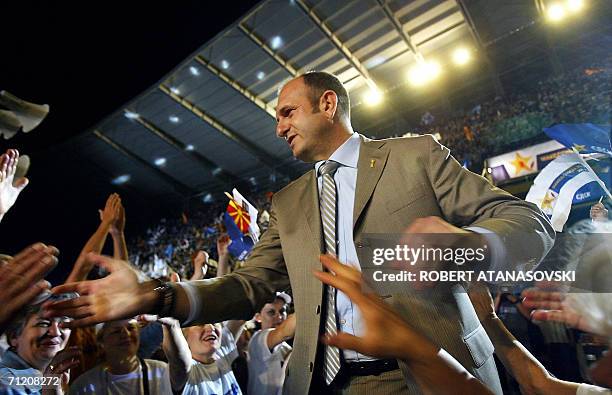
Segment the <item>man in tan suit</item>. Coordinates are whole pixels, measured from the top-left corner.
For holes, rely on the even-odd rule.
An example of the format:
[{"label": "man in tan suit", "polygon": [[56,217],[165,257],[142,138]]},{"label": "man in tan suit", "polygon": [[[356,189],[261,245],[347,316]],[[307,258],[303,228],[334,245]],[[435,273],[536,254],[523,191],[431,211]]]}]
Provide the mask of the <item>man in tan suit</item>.
[{"label": "man in tan suit", "polygon": [[[544,215],[534,206],[490,185],[486,180],[461,167],[448,150],[429,136],[375,141],[354,133],[351,126],[348,94],[336,77],[326,73],[312,72],[291,80],[280,91],[277,109],[277,136],[286,139],[296,157],[307,162],[315,162],[317,171],[327,159],[340,163],[334,177],[337,188],[336,246],[338,258],[359,267],[355,253],[366,247],[362,235],[400,233],[408,229],[430,233],[483,233],[496,249],[497,265],[533,265],[540,261],[553,244],[554,232]],[[58,292],[72,290],[91,295],[82,302],[49,307],[50,314],[71,314],[78,319],[74,326],[152,311],[171,312],[185,325],[234,319],[249,319],[278,291],[291,290],[294,299],[297,321],[293,355],[289,363],[284,391],[289,394],[327,391],[346,393],[419,393],[419,389],[406,366],[395,361],[380,361],[355,353],[341,353],[341,372],[333,372],[331,387],[323,379],[323,370],[329,371],[326,352],[319,342],[329,312],[325,304],[329,296],[311,273],[320,267],[319,256],[331,247],[321,219],[320,200],[322,177],[313,169],[273,196],[269,228],[255,247],[245,267],[221,278],[157,287],[152,282],[136,286],[126,267],[103,257],[90,257],[112,273],[99,283],[83,283],[59,287]],[[464,288],[458,283],[421,296],[417,293],[391,294],[385,299],[411,325],[453,356],[470,372],[498,394],[501,390],[493,357],[493,347],[478,320]],[[335,297],[335,314],[341,330],[358,334],[363,332],[358,312],[339,292]]]}]

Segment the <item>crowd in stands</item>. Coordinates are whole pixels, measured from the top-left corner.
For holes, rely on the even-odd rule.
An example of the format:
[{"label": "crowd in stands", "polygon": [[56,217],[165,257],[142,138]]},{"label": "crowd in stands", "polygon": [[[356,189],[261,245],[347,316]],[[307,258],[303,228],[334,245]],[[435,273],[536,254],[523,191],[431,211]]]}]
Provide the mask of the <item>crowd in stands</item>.
[{"label": "crowd in stands", "polygon": [[[64,324],[72,319],[48,317],[44,309],[51,302],[73,303],[74,322],[86,322],[76,301],[80,295],[52,293],[44,277],[57,265],[57,248],[37,242],[14,256],[0,255],[0,335],[4,335],[0,356],[0,394],[46,393],[181,394],[280,394],[296,325],[290,294],[278,293],[250,321],[234,320],[182,328],[174,318],[144,315],[121,321],[111,321],[70,331]],[[604,350],[612,334],[606,293],[580,299],[570,294],[534,287],[514,293],[490,293],[488,288],[479,284],[468,293],[481,323],[492,341],[505,378],[504,389],[509,393],[611,393],[605,388],[612,388],[612,353],[597,355],[598,363],[581,370],[575,342],[567,339],[586,334]],[[100,224],[85,244],[66,282],[84,281],[96,266],[111,272],[121,269],[126,275],[141,279],[159,278],[175,282],[224,276],[242,264],[228,252],[229,240],[220,215],[226,210],[224,204],[210,204],[207,210],[185,213],[175,219],[164,219],[128,244],[124,235],[128,218],[119,194],[111,194],[100,212]],[[440,133],[443,142],[453,148],[460,159],[475,164],[505,145],[534,137],[551,122],[606,122],[609,111],[605,88],[611,72],[597,68],[545,80],[531,93],[481,103],[465,114],[448,117],[426,113],[418,132]],[[407,365],[426,393],[491,393],[485,385],[465,371],[454,358],[402,320],[390,306],[372,294],[364,293],[360,272],[326,255],[321,261],[326,270],[314,274],[319,280],[344,292],[360,308],[367,330],[364,337],[336,336],[323,340],[328,344],[380,358],[398,359]],[[525,330],[547,333],[534,319],[551,325],[564,334],[577,367],[570,373],[554,365],[568,362],[545,357],[553,348],[543,351]],[[19,152],[10,150],[0,156],[0,222],[27,184],[27,179],[14,179]],[[250,197],[260,212],[259,223],[262,232],[266,230],[271,193]],[[608,212],[600,202],[592,211],[592,221],[608,221]],[[99,255],[109,235],[113,242],[113,258]],[[44,376],[54,379],[46,383],[32,378]],[[31,377],[19,386],[15,379]],[[523,329],[512,323],[518,320],[525,325]]]},{"label": "crowd in stands", "polygon": [[452,150],[456,158],[473,171],[480,172],[484,159],[519,148],[527,142],[542,136],[542,129],[556,123],[579,123],[610,124],[610,83],[612,72],[609,62],[604,62],[604,66],[583,68],[541,81],[530,91],[510,92],[503,98],[499,96],[470,108],[450,115],[426,112],[422,117],[420,125],[415,125],[413,132],[439,134],[442,142]]}]

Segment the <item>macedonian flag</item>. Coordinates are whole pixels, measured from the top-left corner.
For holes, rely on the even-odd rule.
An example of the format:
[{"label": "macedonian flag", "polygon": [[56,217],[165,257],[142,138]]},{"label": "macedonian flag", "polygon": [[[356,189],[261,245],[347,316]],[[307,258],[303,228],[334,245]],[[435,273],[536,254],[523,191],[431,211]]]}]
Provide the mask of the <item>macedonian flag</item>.
[{"label": "macedonian flag", "polygon": [[231,217],[236,224],[240,231],[244,234],[248,233],[251,220],[248,211],[243,207],[237,203],[234,199],[230,199],[229,203],[227,207],[227,212]]}]

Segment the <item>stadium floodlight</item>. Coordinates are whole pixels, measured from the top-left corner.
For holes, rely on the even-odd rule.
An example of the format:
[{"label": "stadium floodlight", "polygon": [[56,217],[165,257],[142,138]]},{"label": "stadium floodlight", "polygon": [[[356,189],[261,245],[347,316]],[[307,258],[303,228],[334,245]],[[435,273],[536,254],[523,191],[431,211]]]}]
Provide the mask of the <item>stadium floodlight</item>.
[{"label": "stadium floodlight", "polygon": [[170,90],[173,94],[178,95],[180,95],[180,91],[176,86],[175,88],[174,86],[170,88]]},{"label": "stadium floodlight", "polygon": [[363,99],[365,103],[371,106],[374,106],[378,104],[382,101],[383,95],[381,91],[379,89],[375,88],[371,88],[364,94]]},{"label": "stadium floodlight", "polygon": [[270,44],[271,48],[274,50],[276,50],[280,48],[283,44],[283,39],[279,36],[275,36],[271,39]]},{"label": "stadium floodlight", "polygon": [[122,175],[121,175],[113,179],[111,182],[114,185],[120,185],[124,184],[130,180],[130,175],[126,174]]},{"label": "stadium floodlight", "polygon": [[581,10],[583,8],[584,4],[583,0],[567,0],[566,4],[566,8],[571,12],[577,12]]},{"label": "stadium floodlight", "polygon": [[185,148],[186,151],[193,151],[195,150],[195,146],[191,144],[188,144]]},{"label": "stadium floodlight", "polygon": [[415,86],[421,86],[426,84],[435,79],[440,75],[441,71],[441,67],[439,63],[434,61],[429,61],[425,62],[420,62],[411,69],[408,76],[410,83]]},{"label": "stadium floodlight", "polygon": [[564,19],[565,15],[565,8],[560,4],[556,3],[550,5],[547,10],[547,16],[548,20],[554,22],[558,22],[563,19]]},{"label": "stadium floodlight", "polygon": [[180,121],[179,117],[175,115],[171,115],[170,117],[169,115],[169,121],[173,123],[178,123]]},{"label": "stadium floodlight", "polygon": [[452,56],[453,62],[457,65],[462,66],[468,63],[471,59],[471,54],[469,50],[465,48],[459,48],[454,51]]},{"label": "stadium floodlight", "polygon": [[154,164],[159,167],[163,166],[165,165],[167,161],[166,158],[160,157],[161,158],[157,158],[154,160]]},{"label": "stadium floodlight", "polygon": [[130,111],[125,111],[124,116],[129,119],[135,119],[139,118],[140,115],[137,113]]},{"label": "stadium floodlight", "polygon": [[194,66],[190,66],[189,69],[191,74],[195,76],[199,76],[200,74],[200,72],[198,68]]},{"label": "stadium floodlight", "polygon": [[227,70],[230,66],[229,62],[227,60],[223,59],[220,64],[223,69]]}]

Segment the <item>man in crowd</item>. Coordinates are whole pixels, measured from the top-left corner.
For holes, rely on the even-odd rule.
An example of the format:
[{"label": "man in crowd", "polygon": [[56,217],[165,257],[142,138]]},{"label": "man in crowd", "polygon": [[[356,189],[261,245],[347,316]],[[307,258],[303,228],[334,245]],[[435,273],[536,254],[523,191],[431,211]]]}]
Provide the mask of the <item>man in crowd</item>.
[{"label": "man in crowd", "polygon": [[[66,314],[76,316],[75,325],[83,325],[144,312],[155,312],[176,317],[185,325],[251,317],[277,292],[291,288],[295,303],[297,321],[293,356],[288,364],[284,393],[337,392],[415,393],[420,391],[418,383],[402,361],[369,357],[359,353],[322,345],[318,340],[322,334],[333,334],[339,330],[358,335],[364,330],[360,311],[344,294],[317,282],[310,272],[319,267],[318,254],[325,252],[336,255],[340,260],[360,268],[357,250],[363,251],[365,234],[435,233],[480,235],[492,248],[494,269],[512,269],[516,267],[534,267],[553,244],[554,232],[547,219],[536,207],[498,189],[464,168],[451,156],[449,151],[430,136],[373,141],[353,131],[350,118],[350,102],[346,89],[335,76],[322,72],[310,72],[290,80],[280,91],[277,107],[277,136],[286,140],[295,157],[315,165],[312,170],[274,195],[271,209],[269,229],[254,248],[245,267],[212,282],[191,282],[159,288],[155,283],[139,284],[127,264],[91,254],[90,259],[109,270],[112,274],[99,282],[82,282],[58,287],[55,292],[71,290],[90,295],[80,301],[47,305],[49,315]],[[387,299],[411,325],[453,356],[472,374],[497,393],[502,393],[493,358],[493,347],[480,323],[462,285],[436,287],[435,292],[391,295]],[[358,388],[350,388],[356,376],[363,377]]]},{"label": "man in crowd", "polygon": [[[71,330],[60,326],[61,318],[48,319],[41,316],[41,303],[52,295],[46,291],[31,304],[23,308],[15,317],[9,326],[6,333],[10,347],[4,354],[0,362],[0,393],[9,395],[16,394],[48,393],[61,394],[69,379],[70,368],[78,364],[79,350],[74,348],[64,350],[69,338]],[[44,388],[40,379],[43,375],[49,378]]]},{"label": "man in crowd", "polygon": [[293,338],[295,331],[295,315],[287,316],[287,308],[291,301],[291,297],[285,293],[278,293],[273,301],[264,305],[260,312],[256,314],[255,318],[261,325],[261,329],[254,334],[250,341],[248,348],[248,366],[249,374],[248,395],[280,394],[284,380],[286,363],[292,349],[285,341]]}]

